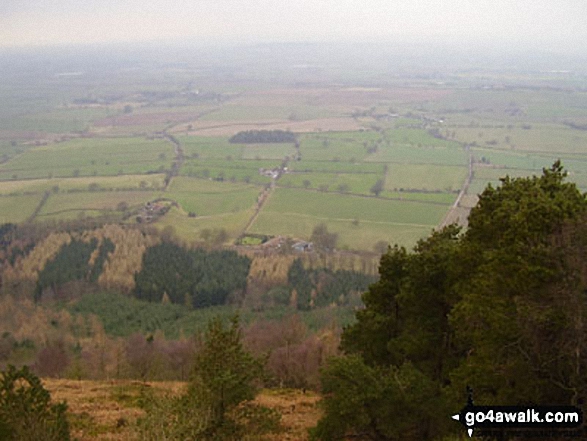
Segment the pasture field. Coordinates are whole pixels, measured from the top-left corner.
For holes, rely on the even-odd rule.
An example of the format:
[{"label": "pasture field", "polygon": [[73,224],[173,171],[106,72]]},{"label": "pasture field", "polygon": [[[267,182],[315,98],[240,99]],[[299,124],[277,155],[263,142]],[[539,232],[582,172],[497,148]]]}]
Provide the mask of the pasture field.
[{"label": "pasture field", "polygon": [[383,136],[386,144],[388,140],[393,145],[412,145],[420,147],[454,148],[458,148],[460,147],[456,142],[438,138],[433,136],[425,130],[421,129],[401,128],[397,128],[395,129],[387,130]]},{"label": "pasture field", "polygon": [[371,188],[382,175],[367,173],[360,174],[340,173],[289,173],[284,175],[279,179],[278,184],[280,186],[318,189],[322,191],[349,193],[369,195]]},{"label": "pasture field", "polygon": [[271,159],[282,160],[287,156],[293,156],[296,152],[293,144],[281,143],[276,144],[266,143],[261,144],[245,144],[242,155],[242,159]]},{"label": "pasture field", "polygon": [[300,138],[300,149],[302,160],[319,161],[352,161],[350,162],[360,161],[368,155],[367,146],[363,144],[369,141],[358,138],[344,138],[340,137],[332,138],[319,135],[305,135]]},{"label": "pasture field", "polygon": [[189,158],[206,159],[211,159],[216,160],[229,158],[236,159],[276,159],[281,160],[286,156],[293,155],[295,152],[294,145],[290,143],[269,143],[249,144],[229,143],[228,138],[214,137],[179,136],[178,139],[182,145],[184,151],[184,155]]},{"label": "pasture field", "polygon": [[451,205],[457,197],[457,192],[452,193],[440,192],[401,191],[383,191],[380,196],[384,198],[425,202],[444,205]]},{"label": "pasture field", "polygon": [[467,191],[467,194],[472,195],[477,195],[482,193],[490,183],[494,189],[502,183],[498,180],[474,179],[473,179]]},{"label": "pasture field", "polygon": [[53,133],[59,133],[79,131],[83,131],[89,129],[93,121],[110,116],[118,112],[105,108],[60,108],[46,112],[20,116],[9,119],[0,119],[0,130],[21,131],[31,131]]},{"label": "pasture field", "polygon": [[389,164],[385,180],[385,188],[390,191],[397,191],[398,189],[413,190],[438,191],[452,193],[459,190],[462,186],[467,176],[468,172],[467,167],[435,165],[411,164]]},{"label": "pasture field", "polygon": [[318,218],[347,220],[352,221],[356,219],[384,223],[399,224],[436,225],[448,207],[420,202],[410,201],[392,201],[369,197],[348,195],[332,194],[307,190],[278,188],[270,197],[262,212],[275,212],[287,215],[302,214]]},{"label": "pasture field", "polygon": [[536,152],[545,153],[549,155],[572,154],[584,154],[587,149],[587,131],[576,130],[566,126],[553,124],[535,124],[529,123],[524,125],[516,124],[513,128],[508,128],[501,125],[494,127],[455,128],[449,130],[455,132],[455,138],[464,143],[475,143],[479,145],[509,151]]},{"label": "pasture field", "polygon": [[[534,89],[483,90],[463,89],[455,93],[446,95],[434,101],[422,103],[422,107],[427,110],[443,114],[447,121],[459,120],[463,121],[495,119],[500,120],[515,120],[511,116],[523,117],[523,119],[541,122],[563,121],[569,118],[584,117],[587,111],[587,95],[583,93],[569,93],[564,90],[554,90],[546,88]],[[513,113],[516,109],[519,112]]]},{"label": "pasture field", "polygon": [[214,168],[233,169],[240,169],[253,170],[258,172],[259,168],[271,169],[279,167],[283,162],[280,160],[262,160],[236,159],[232,158],[226,159],[194,159],[190,158],[185,160],[184,166],[206,166]]},{"label": "pasture field", "polygon": [[23,195],[19,196],[0,196],[0,224],[10,222],[17,223],[26,221],[33,213],[40,202],[42,197],[41,195]]},{"label": "pasture field", "polygon": [[258,168],[246,167],[225,167],[221,165],[212,166],[205,161],[186,161],[180,172],[182,176],[194,177],[202,179],[209,179],[221,181],[240,182],[248,182],[263,185],[271,183],[271,178],[259,174]]},{"label": "pasture field", "polygon": [[479,180],[493,181],[496,182],[507,175],[511,178],[525,177],[534,175],[539,176],[541,175],[541,171],[535,170],[511,169],[507,169],[507,170],[496,168],[480,166],[476,166],[474,169],[474,179]]},{"label": "pasture field", "polygon": [[167,226],[172,226],[174,232],[179,238],[188,242],[201,241],[200,233],[204,230],[224,229],[228,235],[228,241],[233,242],[241,234],[254,213],[254,209],[251,207],[235,212],[199,215],[195,218],[191,218],[182,210],[173,207],[168,213],[155,224],[158,228],[164,228]]},{"label": "pasture field", "polygon": [[244,146],[244,144],[233,144],[228,141],[228,137],[213,137],[177,136],[186,157],[196,157],[202,159],[225,159],[228,155],[236,159],[241,158]]},{"label": "pasture field", "polygon": [[206,179],[197,179],[179,176],[173,179],[168,189],[170,192],[194,192],[200,194],[216,194],[230,192],[240,191],[244,188],[251,188],[254,186],[244,186],[241,184],[236,184],[228,182],[219,182]]},{"label": "pasture field", "polygon": [[358,226],[354,226],[353,221],[311,216],[301,213],[296,214],[288,213],[269,212],[263,211],[248,232],[254,233],[276,235],[289,235],[296,238],[309,240],[315,226],[323,222],[327,224],[329,232],[333,232],[338,234],[337,248],[359,250],[372,251],[376,243],[382,240],[392,244],[397,244],[409,247],[413,246],[418,240],[429,235],[434,226],[409,224],[401,225],[390,223],[379,223],[370,221],[360,220]]},{"label": "pasture field", "polygon": [[72,140],[63,143],[33,148],[12,159],[6,163],[0,165],[0,180],[27,178],[65,177],[103,175],[134,174],[153,172],[165,169],[170,167],[174,154],[173,147],[171,143],[159,139],[151,140],[140,138],[93,138]]},{"label": "pasture field", "polygon": [[165,193],[165,196],[176,201],[186,213],[193,212],[199,216],[206,215],[213,215],[234,213],[249,209],[255,205],[261,188],[251,185],[236,185],[231,183],[219,182],[214,182],[191,178],[181,177],[175,179],[171,189]]},{"label": "pasture field", "polygon": [[0,138],[0,164],[6,162],[13,157],[24,152],[27,149],[31,147],[13,140],[5,140]]},{"label": "pasture field", "polygon": [[115,191],[113,192],[80,192],[51,194],[50,196],[38,215],[38,219],[43,220],[48,218],[57,219],[71,219],[83,215],[90,217],[97,214],[117,214],[117,205],[124,201],[130,208],[139,206],[162,195],[161,193],[149,191]]},{"label": "pasture field", "polygon": [[427,164],[450,165],[466,165],[468,162],[468,156],[464,148],[420,147],[413,145],[380,145],[377,151],[368,155],[365,159],[366,161],[403,164]]},{"label": "pasture field", "polygon": [[47,191],[52,191],[57,188],[61,191],[75,190],[80,191],[88,191],[126,189],[124,190],[133,189],[158,190],[163,189],[165,175],[161,174],[151,174],[147,175],[124,175],[120,176],[65,178],[36,179],[13,181],[0,181],[0,195],[30,193],[41,193]]},{"label": "pasture field", "polygon": [[288,164],[289,169],[296,172],[310,172],[333,173],[370,173],[383,175],[385,166],[386,164],[374,163],[331,161],[316,161],[303,160],[299,161],[290,161]]},{"label": "pasture field", "polygon": [[269,234],[288,234],[307,239],[316,225],[323,222],[340,234],[340,246],[347,246],[351,248],[371,250],[376,241],[389,239],[393,243],[401,241],[404,245],[412,245],[415,238],[422,237],[438,223],[447,211],[449,206],[410,201],[393,201],[367,197],[326,193],[305,190],[278,188],[271,196],[250,229],[250,233]]},{"label": "pasture field", "polygon": [[528,170],[534,170],[541,171],[543,167],[550,167],[557,158],[555,155],[542,155],[529,152],[523,152],[509,151],[487,148],[478,148],[476,147],[471,149],[475,159],[478,162],[484,162],[493,166],[508,168],[516,168]]}]

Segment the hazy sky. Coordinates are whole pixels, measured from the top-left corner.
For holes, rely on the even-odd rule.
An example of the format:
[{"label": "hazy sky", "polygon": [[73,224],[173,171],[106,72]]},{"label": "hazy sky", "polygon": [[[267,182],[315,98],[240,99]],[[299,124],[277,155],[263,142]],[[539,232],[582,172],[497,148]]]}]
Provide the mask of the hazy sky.
[{"label": "hazy sky", "polygon": [[327,41],[430,40],[468,45],[505,44],[515,47],[532,46],[559,51],[584,51],[587,47],[587,1],[583,0],[289,0],[11,0],[0,0],[0,46],[13,46],[179,39],[186,38],[206,42],[224,42]]}]

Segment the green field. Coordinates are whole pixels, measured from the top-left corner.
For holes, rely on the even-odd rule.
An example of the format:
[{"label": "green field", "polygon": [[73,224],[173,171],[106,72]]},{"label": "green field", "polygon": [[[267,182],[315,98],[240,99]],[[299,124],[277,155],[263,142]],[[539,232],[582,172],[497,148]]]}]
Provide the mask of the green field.
[{"label": "green field", "polygon": [[101,175],[134,174],[153,172],[165,169],[170,167],[174,154],[172,144],[161,139],[151,140],[140,138],[93,138],[89,139],[78,139],[56,144],[32,148],[17,156],[6,163],[0,165],[0,180],[31,178],[66,177]]},{"label": "green field", "polygon": [[292,157],[295,153],[295,149],[293,144],[283,143],[274,144],[270,143],[262,144],[245,144],[242,155],[242,159],[271,159],[282,160],[286,157]]},{"label": "green field", "polygon": [[0,196],[0,224],[10,222],[15,223],[24,222],[31,216],[40,202],[42,197],[41,195],[25,195],[21,196]]},{"label": "green field", "polygon": [[239,236],[254,213],[252,208],[245,209],[237,212],[213,214],[199,215],[195,218],[191,218],[182,210],[172,208],[156,225],[161,228],[168,226],[172,226],[175,234],[182,239],[191,242],[200,240],[200,234],[202,230],[208,229],[212,230],[217,229],[224,229],[227,233],[230,241],[234,241]]},{"label": "green field", "polygon": [[213,137],[179,136],[178,139],[181,143],[186,157],[200,159],[256,159],[260,160],[269,159],[283,160],[284,157],[295,154],[294,144],[280,143],[243,144],[229,143],[228,138]]},{"label": "green field", "polygon": [[164,175],[160,174],[150,174],[148,175],[124,175],[120,176],[67,178],[37,179],[22,180],[16,181],[0,181],[0,195],[30,193],[38,193],[57,190],[62,191],[74,190],[85,191],[98,191],[122,189],[136,189],[155,190],[162,189],[164,185]]},{"label": "green field", "polygon": [[396,191],[399,189],[404,189],[432,191],[453,192],[458,191],[462,186],[467,176],[468,172],[467,167],[414,164],[390,164],[385,178],[385,189],[392,191]]},{"label": "green field", "polygon": [[166,197],[170,198],[178,202],[181,207],[186,213],[193,212],[199,216],[225,214],[235,213],[252,208],[255,204],[260,191],[259,187],[251,185],[246,185],[223,182],[217,182],[183,177],[179,177],[174,179],[169,191],[165,193]]},{"label": "green field", "polygon": [[186,157],[196,157],[202,159],[224,159],[228,156],[237,159],[242,157],[244,146],[243,144],[233,144],[228,141],[228,138],[218,137],[181,136],[177,137],[181,144]]},{"label": "green field", "polygon": [[448,209],[448,206],[406,201],[391,201],[368,197],[333,194],[304,190],[278,188],[271,196],[250,230],[251,233],[268,234],[288,234],[307,239],[316,225],[323,222],[340,234],[340,246],[370,250],[379,239],[410,245],[414,244],[414,239],[425,235],[440,221]]},{"label": "green field", "polygon": [[548,153],[552,155],[569,153],[574,154],[583,154],[587,149],[587,132],[573,129],[565,126],[552,124],[527,124],[525,129],[518,124],[510,129],[501,125],[496,127],[454,128],[458,141],[469,143],[475,142],[479,146],[511,151],[534,152]]},{"label": "green field", "polygon": [[[352,161],[350,162],[360,161],[367,156],[367,147],[364,143],[368,145],[369,136],[362,138],[356,135],[355,137],[331,136],[329,133],[327,136],[323,135],[305,135],[300,138],[300,149],[302,160],[319,161]],[[357,132],[362,135],[362,132]]]},{"label": "green field", "polygon": [[161,196],[161,193],[146,191],[117,191],[115,192],[89,192],[57,193],[50,196],[38,215],[37,219],[42,220],[49,218],[56,219],[70,219],[82,216],[90,217],[103,214],[123,214],[116,211],[119,203],[124,202],[130,207],[138,207],[149,201]]},{"label": "green field", "polygon": [[383,145],[374,153],[369,155],[364,159],[368,161],[407,164],[428,164],[451,165],[466,165],[468,162],[468,156],[464,149],[453,147],[448,148],[438,147],[423,147],[403,145],[393,145],[389,146]]},{"label": "green field", "polygon": [[278,182],[278,186],[289,187],[310,188],[324,191],[362,194],[369,195],[371,188],[378,179],[382,178],[382,175],[367,173],[360,174],[340,173],[289,173],[282,176]]},{"label": "green field", "polygon": [[337,173],[368,173],[383,174],[385,165],[377,163],[352,162],[332,161],[316,161],[303,160],[299,161],[291,161],[288,165],[290,170],[298,172],[314,172]]},{"label": "green field", "polygon": [[[248,183],[248,182],[263,185],[271,182],[271,178],[260,174],[256,162],[258,161],[228,161],[224,163],[225,165],[220,164],[215,161],[211,161],[188,160],[184,164],[181,170],[181,175],[191,177],[224,181],[238,181]],[[273,164],[271,169],[279,164]],[[267,161],[259,161],[265,163]]]},{"label": "green field", "polygon": [[117,112],[104,108],[70,108],[68,109],[57,109],[49,112],[26,115],[4,120],[0,119],[0,129],[4,130],[19,131],[33,131],[55,133],[60,133],[76,131],[83,131],[88,129],[92,121],[116,114]]}]

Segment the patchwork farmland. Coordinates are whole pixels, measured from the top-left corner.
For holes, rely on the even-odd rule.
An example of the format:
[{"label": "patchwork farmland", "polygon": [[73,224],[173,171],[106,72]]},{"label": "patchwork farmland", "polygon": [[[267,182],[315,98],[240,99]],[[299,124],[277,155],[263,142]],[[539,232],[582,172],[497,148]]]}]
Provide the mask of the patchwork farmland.
[{"label": "patchwork farmland", "polygon": [[[0,219],[4,222],[53,222],[89,219],[128,223],[147,222],[187,242],[203,242],[212,238],[228,245],[249,234],[258,237],[282,236],[309,241],[315,226],[322,224],[338,236],[337,249],[373,251],[383,243],[411,246],[438,226],[455,220],[465,226],[468,210],[476,204],[478,195],[488,184],[499,185],[499,179],[507,174],[513,177],[533,175],[560,158],[572,181],[587,190],[586,132],[587,97],[581,92],[564,92],[545,88],[476,89],[468,86],[478,78],[464,75],[451,86],[424,80],[412,81],[410,88],[393,78],[375,88],[340,85],[294,87],[290,85],[203,79],[198,93],[178,90],[181,74],[169,70],[169,84],[153,84],[150,79],[122,74],[107,87],[92,82],[96,97],[87,97],[82,86],[63,83],[59,98],[50,94],[56,80],[39,81],[30,87],[31,100],[13,104],[9,94],[0,91],[11,106],[0,114]],[[296,136],[283,142],[231,142],[231,137],[242,131],[289,131]],[[166,209],[154,217],[145,207],[163,200]]]}]

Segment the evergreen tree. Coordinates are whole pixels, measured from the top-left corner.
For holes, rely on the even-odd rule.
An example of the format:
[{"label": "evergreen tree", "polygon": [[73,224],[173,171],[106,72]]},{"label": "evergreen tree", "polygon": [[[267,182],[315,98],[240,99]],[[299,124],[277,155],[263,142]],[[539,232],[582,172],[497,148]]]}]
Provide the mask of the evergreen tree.
[{"label": "evergreen tree", "polygon": [[65,441],[70,440],[69,428],[66,416],[67,407],[65,403],[51,404],[51,396],[43,387],[40,380],[26,366],[21,369],[17,369],[13,366],[9,366],[7,370],[1,373],[0,384],[0,439],[9,441],[32,440]]},{"label": "evergreen tree", "polygon": [[[450,226],[419,242],[412,254],[396,246],[381,258],[380,279],[362,296],[366,308],[357,312],[357,322],[343,331],[342,348],[349,356],[332,364],[324,371],[323,385],[328,394],[325,400],[325,414],[314,433],[319,439],[338,439],[347,435],[385,440],[406,439],[430,439],[448,434],[446,417],[466,403],[466,386],[472,387],[476,404],[510,405],[529,404],[574,404],[583,402],[587,396],[587,382],[582,374],[587,368],[587,329],[585,325],[587,281],[587,199],[573,184],[565,183],[563,167],[557,162],[540,176],[513,179],[506,177],[499,188],[488,187],[471,213],[467,232],[460,236],[458,227]],[[344,400],[363,405],[363,412],[349,413]],[[402,401],[412,390],[426,392],[410,403]],[[390,415],[385,412],[398,403],[404,403]],[[408,414],[401,414],[403,408],[413,410]],[[435,403],[432,409],[425,403]]]}]

